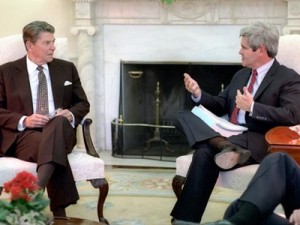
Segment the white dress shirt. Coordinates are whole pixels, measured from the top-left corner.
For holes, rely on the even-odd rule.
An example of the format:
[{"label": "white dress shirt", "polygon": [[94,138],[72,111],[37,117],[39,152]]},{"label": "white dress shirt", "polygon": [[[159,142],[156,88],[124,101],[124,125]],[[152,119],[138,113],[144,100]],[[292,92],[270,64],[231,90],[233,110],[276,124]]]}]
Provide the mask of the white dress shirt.
[{"label": "white dress shirt", "polygon": [[[272,60],[258,68],[257,69],[257,77],[255,82],[253,86],[253,89],[251,95],[254,97],[255,94],[262,81],[272,65],[274,61],[274,59],[272,59]],[[244,124],[246,123],[245,118],[245,113],[247,113],[243,110],[239,110],[238,117],[237,115],[237,120],[239,124]],[[250,113],[250,117],[252,114],[255,103],[254,101],[251,106]],[[247,88],[249,86],[251,78],[251,75],[247,84]]]},{"label": "white dress shirt", "polygon": [[[33,106],[33,113],[36,113],[37,96],[38,84],[39,83],[38,78],[38,73],[39,71],[37,69],[38,65],[37,65],[30,60],[27,55],[26,60],[27,70],[29,75],[29,79],[31,92]],[[46,79],[47,83],[48,95],[48,99],[49,115],[50,117],[55,115],[55,109],[53,95],[50,77],[48,65],[44,64],[43,66],[42,64],[44,74],[45,74]],[[22,131],[26,128],[23,123],[26,117],[27,116],[23,116],[20,120],[18,124],[18,131]]]},{"label": "white dress shirt", "polygon": [[[39,66],[34,63],[27,57],[27,68],[29,76],[29,80],[31,89],[32,100],[33,106],[33,112],[36,113],[37,102],[37,98],[38,84],[39,83],[38,76],[38,72],[37,67]],[[47,81],[48,97],[49,116],[54,115],[55,115],[55,109],[53,95],[50,77],[49,73],[49,69],[47,64],[43,64],[45,65],[42,65],[44,74],[45,74],[46,80]]]}]

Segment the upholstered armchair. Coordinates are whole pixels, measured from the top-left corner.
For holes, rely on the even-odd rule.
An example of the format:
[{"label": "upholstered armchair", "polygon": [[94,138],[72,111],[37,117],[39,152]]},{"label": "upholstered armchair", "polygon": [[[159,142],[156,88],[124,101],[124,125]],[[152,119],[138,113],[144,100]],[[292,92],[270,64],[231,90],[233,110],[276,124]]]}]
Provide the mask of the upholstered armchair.
[{"label": "upholstered armchair", "polygon": [[[300,35],[286,35],[280,37],[278,54],[276,58],[282,64],[295,70],[300,74],[300,65],[299,61],[300,55]],[[220,172],[218,180],[217,185],[222,187],[229,188],[241,191],[245,190],[252,177],[256,171],[259,165],[257,164],[253,165],[247,166],[229,171],[224,172]],[[290,129],[288,127],[282,128],[277,127],[269,131],[266,136],[266,140],[270,145],[269,151],[278,151],[283,150],[282,146],[284,145],[286,151],[293,154],[292,156],[300,159],[300,153],[296,152],[294,148],[300,149],[300,133],[295,133],[291,137],[290,132],[281,132],[281,137],[284,136],[280,141],[274,136],[275,132],[282,130],[282,129],[286,130]],[[185,178],[189,168],[192,158],[192,152],[191,154],[178,157],[176,160],[176,173],[173,179],[172,186],[174,192],[177,197],[179,197],[186,178]]]},{"label": "upholstered armchair", "polygon": [[[103,206],[108,193],[109,187],[107,180],[105,178],[105,172],[104,161],[99,156],[94,147],[90,133],[90,126],[93,121],[89,118],[85,118],[81,124],[85,149],[75,149],[68,156],[69,161],[75,181],[85,180],[90,181],[93,187],[99,189],[99,192],[97,208],[97,214],[100,222],[107,224],[110,223],[103,217]],[[12,179],[18,173],[25,170],[36,175],[36,164],[34,163],[24,161],[11,157],[0,157],[0,195],[2,191],[4,183]],[[21,35],[13,35],[1,38],[0,39],[0,65],[6,62],[20,58],[26,54]],[[55,53],[55,57],[68,60],[67,51],[68,53],[67,39],[65,38],[57,38],[55,43],[57,49]]]}]

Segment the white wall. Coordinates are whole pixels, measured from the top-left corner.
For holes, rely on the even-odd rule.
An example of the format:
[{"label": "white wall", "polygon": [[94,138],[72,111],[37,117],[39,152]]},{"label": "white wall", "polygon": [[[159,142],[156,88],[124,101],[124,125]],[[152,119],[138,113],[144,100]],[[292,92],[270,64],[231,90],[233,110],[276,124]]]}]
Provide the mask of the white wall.
[{"label": "white wall", "polygon": [[70,28],[73,26],[74,20],[74,2],[71,0],[0,0],[0,37],[1,37],[13,34],[17,34],[21,33],[24,26],[29,23],[35,20],[42,20],[46,21],[52,25],[56,28],[55,37],[67,37],[69,41],[69,47],[70,57],[76,54],[76,47],[75,49],[77,37],[72,35],[70,32]]}]

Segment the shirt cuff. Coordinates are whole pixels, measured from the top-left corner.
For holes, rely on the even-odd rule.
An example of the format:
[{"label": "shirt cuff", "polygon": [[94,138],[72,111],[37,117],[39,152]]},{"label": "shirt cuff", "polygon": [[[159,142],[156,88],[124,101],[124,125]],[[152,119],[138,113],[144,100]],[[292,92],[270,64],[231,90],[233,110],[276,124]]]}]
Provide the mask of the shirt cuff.
[{"label": "shirt cuff", "polygon": [[74,129],[75,127],[75,118],[72,112],[70,111],[69,111],[71,114],[72,118],[72,122],[70,122],[71,125]]},{"label": "shirt cuff", "polygon": [[196,97],[193,95],[191,95],[192,100],[196,103],[200,102],[201,99],[201,95],[197,97]]},{"label": "shirt cuff", "polygon": [[252,102],[250,109],[249,116],[252,116],[253,114],[254,102]]},{"label": "shirt cuff", "polygon": [[20,130],[20,132],[24,130],[25,130],[26,127],[24,125],[24,121],[26,117],[27,116],[22,116],[21,119],[20,118],[17,128],[19,132]]}]

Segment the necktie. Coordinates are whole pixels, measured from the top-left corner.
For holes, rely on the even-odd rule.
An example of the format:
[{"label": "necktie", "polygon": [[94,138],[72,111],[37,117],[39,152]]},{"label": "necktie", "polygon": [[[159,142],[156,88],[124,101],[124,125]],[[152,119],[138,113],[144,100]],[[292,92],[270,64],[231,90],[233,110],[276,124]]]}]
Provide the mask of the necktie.
[{"label": "necktie", "polygon": [[39,71],[38,74],[38,79],[39,81],[37,93],[37,102],[36,113],[38,114],[47,115],[49,114],[48,103],[48,96],[47,83],[45,75],[43,71],[43,67],[42,66],[38,66],[37,69]]},{"label": "necktie", "polygon": [[[248,87],[248,91],[251,93],[252,93],[254,84],[256,80],[257,76],[257,71],[255,68],[252,72],[250,83]],[[233,111],[231,116],[230,121],[231,122],[235,124],[239,123],[237,121],[238,114],[239,112],[239,108],[235,107]]]}]

